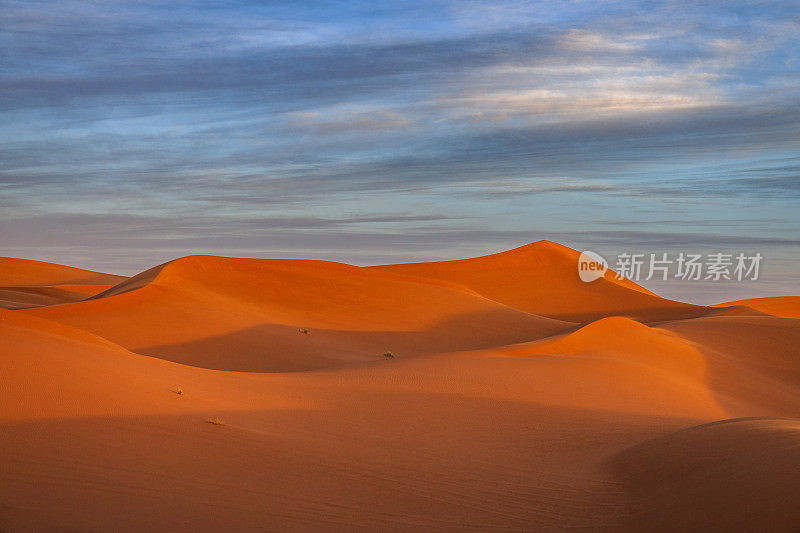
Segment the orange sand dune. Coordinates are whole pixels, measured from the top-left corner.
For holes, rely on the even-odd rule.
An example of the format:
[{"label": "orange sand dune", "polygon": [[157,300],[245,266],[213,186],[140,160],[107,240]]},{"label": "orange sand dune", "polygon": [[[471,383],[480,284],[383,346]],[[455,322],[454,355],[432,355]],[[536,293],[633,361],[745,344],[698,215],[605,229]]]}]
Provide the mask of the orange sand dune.
[{"label": "orange sand dune", "polygon": [[99,293],[126,279],[125,277],[91,271],[45,262],[5,257],[0,257],[0,308],[16,309],[32,307],[54,305],[78,301]]},{"label": "orange sand dune", "polygon": [[748,299],[716,304],[715,307],[721,307],[739,305],[746,306],[764,313],[776,316],[791,318],[800,318],[800,296],[784,296],[782,297],[769,297]]},{"label": "orange sand dune", "polygon": [[539,315],[575,322],[585,322],[612,315],[627,316],[638,320],[651,321],[698,316],[708,311],[702,307],[663,299],[626,279],[618,280],[613,272],[607,271],[605,277],[590,283],[583,283],[577,275],[579,252],[549,241],[540,241],[509,251],[477,258],[439,262],[389,265],[373,267],[378,270],[459,283],[486,297],[509,306]]},{"label": "orange sand dune", "polygon": [[[6,527],[86,530],[215,529],[256,530],[382,529],[399,530],[526,528],[535,522],[544,526],[564,522],[582,526],[604,518],[604,511],[621,507],[624,493],[610,483],[601,463],[608,450],[623,450],[631,434],[637,441],[655,436],[651,426],[681,427],[677,421],[644,415],[630,415],[622,433],[613,412],[543,405],[525,398],[536,372],[524,359],[507,358],[512,367],[476,381],[475,377],[496,366],[493,358],[424,357],[374,363],[333,372],[265,375],[204,370],[135,355],[80,330],[20,314],[2,315],[0,345],[5,355],[0,367],[6,379],[0,400],[13,408],[2,413],[3,432],[0,441],[0,519]],[[579,442],[590,437],[599,445],[591,448],[558,445],[566,438]],[[220,416],[226,424],[217,427],[204,421],[210,416]],[[566,468],[555,463],[565,453],[572,459]],[[449,377],[456,376],[464,386],[454,389]]]},{"label": "orange sand dune", "polygon": [[[601,356],[605,359],[612,358],[626,361],[670,374],[671,378],[685,381],[686,385],[705,387],[704,379],[706,371],[705,357],[698,346],[679,336],[658,328],[649,327],[639,322],[623,317],[609,317],[591,323],[574,332],[556,336],[540,341],[507,348],[506,353],[525,355],[531,354],[590,355]],[[643,351],[642,346],[647,346],[647,350]]]},{"label": "orange sand dune", "polygon": [[[717,383],[725,376],[738,377],[744,375],[756,376],[765,384],[761,386],[739,384],[738,391],[739,397],[747,397],[751,403],[770,401],[773,395],[764,393],[765,385],[769,384],[769,390],[793,397],[797,385],[800,381],[800,359],[797,355],[800,344],[800,320],[763,316],[758,317],[738,316],[717,316],[675,322],[662,325],[664,329],[671,331],[692,342],[702,345],[717,355],[708,359],[718,370]],[[770,404],[772,414],[780,413],[776,404]]]},{"label": "orange sand dune", "polygon": [[488,258],[495,270],[481,265],[487,258],[408,267],[437,272],[429,277],[394,267],[362,268],[320,261],[258,260],[192,256],[161,265],[81,302],[0,313],[0,531],[221,531],[329,531],[732,530],[796,530],[800,527],[798,454],[800,447],[800,320],[778,317],[736,305],[714,310],[667,301],[631,285],[608,280],[585,284],[574,278],[573,251],[541,243]]},{"label": "orange sand dune", "polygon": [[194,256],[177,260],[134,277],[97,298],[67,306],[33,309],[27,313],[86,329],[136,352],[205,368],[247,371],[282,371],[305,370],[356,361],[380,360],[387,351],[399,357],[500,345],[540,338],[568,328],[570,324],[513,309],[446,282],[423,280],[337,263],[314,261],[244,259]]},{"label": "orange sand dune", "polygon": [[797,504],[800,492],[800,420],[760,418],[731,420],[695,427],[643,443],[616,456],[610,464],[633,496],[625,525],[633,530],[690,531],[796,531],[800,518],[800,509]]},{"label": "orange sand dune", "polygon": [[[652,501],[636,491],[637,483],[623,467],[608,468],[609,460],[629,453],[627,449],[686,427],[754,410],[720,406],[711,396],[630,361],[593,355],[513,356],[479,351],[388,360],[335,370],[281,374],[222,372],[195,368],[133,354],[91,334],[16,312],[2,317],[0,348],[5,355],[0,370],[6,378],[0,401],[13,408],[2,413],[3,434],[0,443],[0,519],[10,529],[48,528],[80,530],[215,530],[225,527],[237,530],[495,530],[624,528],[628,521],[652,510]],[[719,503],[711,499],[708,506],[692,500],[693,515],[708,521]],[[223,426],[206,423],[209,416],[221,417]],[[798,524],[796,516],[785,512],[787,523]],[[655,455],[661,463],[670,448]]]},{"label": "orange sand dune", "polygon": [[[569,333],[534,342],[503,348],[501,353],[519,356],[542,354],[601,357],[606,362],[611,359],[660,373],[662,383],[675,382],[684,390],[676,396],[688,400],[693,394],[713,401],[719,408],[745,416],[766,412],[781,416],[795,416],[800,382],[800,360],[795,355],[800,342],[800,325],[796,321],[762,317],[716,316],[665,323],[653,328],[623,317],[605,318]],[[671,406],[667,412],[676,412],[677,406]],[[695,398],[689,405],[699,405]]]},{"label": "orange sand dune", "polygon": [[31,260],[6,257],[0,257],[0,286],[9,287],[67,285],[111,285],[119,283],[127,278],[121,276],[101,273],[57,264]]}]

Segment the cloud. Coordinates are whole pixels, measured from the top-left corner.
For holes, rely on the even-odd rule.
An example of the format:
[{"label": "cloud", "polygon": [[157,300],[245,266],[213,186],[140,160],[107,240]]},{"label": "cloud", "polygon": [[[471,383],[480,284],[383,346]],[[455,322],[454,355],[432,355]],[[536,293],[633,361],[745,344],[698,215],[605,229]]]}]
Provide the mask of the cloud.
[{"label": "cloud", "polygon": [[685,232],[670,233],[666,232],[626,231],[588,231],[586,236],[599,245],[606,245],[627,246],[632,249],[646,247],[679,247],[688,251],[719,247],[727,249],[733,247],[745,247],[751,250],[763,246],[800,246],[800,238],[781,238],[753,235],[737,235]]},{"label": "cloud", "polygon": [[604,51],[628,53],[640,50],[641,46],[638,42],[642,40],[642,36],[636,36],[632,39],[624,38],[613,38],[593,31],[582,29],[571,29],[558,39],[558,44],[565,49],[583,52],[593,52]]},{"label": "cloud", "polygon": [[704,4],[607,2],[435,1],[409,6],[408,2],[356,3],[238,1],[221,4],[186,2],[61,2],[56,10],[49,2],[1,0],[0,105],[5,124],[0,136],[0,242],[5,250],[53,252],[43,259],[74,258],[67,244],[118,269],[199,249],[235,254],[293,251],[365,261],[429,258],[500,249],[544,237],[582,245],[655,239],[642,234],[593,232],[595,220],[623,220],[644,231],[711,247],[715,233],[699,238],[680,219],[720,221],[753,220],[755,236],[770,235],[788,258],[796,241],[797,197],[797,150],[800,138],[798,6],[791,2]]},{"label": "cloud", "polygon": [[326,135],[335,135],[353,133],[375,133],[398,129],[403,130],[413,126],[413,120],[399,113],[389,109],[375,108],[364,106],[330,106],[330,107],[299,112],[292,112],[288,114],[291,126],[302,131]]}]

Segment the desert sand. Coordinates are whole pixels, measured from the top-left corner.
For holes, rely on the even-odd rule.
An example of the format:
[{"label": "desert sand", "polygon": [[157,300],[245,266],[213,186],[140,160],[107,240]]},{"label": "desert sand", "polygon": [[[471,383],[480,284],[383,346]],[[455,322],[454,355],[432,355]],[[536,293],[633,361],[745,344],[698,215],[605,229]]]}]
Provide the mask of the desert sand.
[{"label": "desert sand", "polygon": [[760,298],[705,307],[667,300],[612,274],[589,284],[578,280],[576,251],[546,240],[498,254],[456,261],[364,267],[321,261],[186,256],[129,278],[7,257],[0,263],[0,459],[0,531],[496,531],[555,530],[625,531],[798,530],[800,517],[800,297]]},{"label": "desert sand", "polygon": [[17,309],[59,304],[79,301],[108,289],[126,279],[125,277],[96,272],[44,262],[6,257],[0,257],[0,308]]}]

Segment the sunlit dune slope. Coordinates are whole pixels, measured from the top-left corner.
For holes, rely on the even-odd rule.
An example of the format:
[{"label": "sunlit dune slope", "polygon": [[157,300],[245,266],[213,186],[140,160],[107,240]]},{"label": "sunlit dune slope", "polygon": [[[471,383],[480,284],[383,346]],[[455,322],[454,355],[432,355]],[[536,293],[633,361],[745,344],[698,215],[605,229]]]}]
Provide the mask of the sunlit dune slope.
[{"label": "sunlit dune slope", "polygon": [[800,318],[800,296],[781,296],[779,297],[768,297],[740,300],[717,304],[713,307],[722,307],[740,305],[746,306],[764,313],[776,316],[791,318]]},{"label": "sunlit dune slope", "polygon": [[348,362],[378,360],[388,351],[399,357],[446,351],[474,349],[538,339],[566,329],[570,324],[512,309],[465,288],[442,281],[420,279],[343,264],[319,261],[241,259],[204,256],[191,256],[162,265],[122,283],[94,299],[65,306],[34,309],[25,312],[85,329],[135,352],[207,368],[252,371],[285,371],[314,369]]},{"label": "sunlit dune slope", "polygon": [[0,389],[0,401],[4,407],[0,413],[0,419],[4,421],[90,416],[104,416],[122,413],[162,412],[166,409],[162,400],[157,404],[149,401],[154,391],[160,394],[171,381],[167,379],[170,368],[166,362],[133,354],[121,347],[83,330],[14,311],[0,310],[0,346],[4,354],[0,361],[0,373],[3,377],[3,385]]},{"label": "sunlit dune slope", "polygon": [[61,304],[82,300],[100,292],[126,279],[125,277],[95,272],[62,265],[38,261],[5,257],[0,257],[0,308],[14,309]]},{"label": "sunlit dune slope", "polygon": [[645,321],[653,321],[698,316],[706,312],[706,308],[664,299],[626,279],[618,280],[613,272],[607,271],[605,277],[589,283],[582,282],[578,275],[579,252],[549,241],[540,241],[516,249],[491,255],[462,260],[377,266],[372,269],[458,283],[500,303],[535,314],[568,321],[585,322],[612,315],[626,316]]}]

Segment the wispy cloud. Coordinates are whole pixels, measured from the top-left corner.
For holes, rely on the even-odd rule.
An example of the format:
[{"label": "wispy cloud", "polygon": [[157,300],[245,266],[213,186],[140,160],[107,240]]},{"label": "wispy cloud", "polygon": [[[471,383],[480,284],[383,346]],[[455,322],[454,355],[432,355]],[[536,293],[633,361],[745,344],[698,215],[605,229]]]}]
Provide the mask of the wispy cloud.
[{"label": "wispy cloud", "polygon": [[[135,257],[175,256],[200,246],[209,251],[251,253],[259,249],[292,251],[299,239],[305,252],[342,247],[339,257],[416,259],[432,250],[451,256],[543,238],[570,240],[576,232],[604,241],[612,237],[585,229],[610,213],[644,231],[693,237],[680,222],[656,224],[656,220],[752,220],[758,237],[771,233],[788,258],[797,243],[797,225],[764,220],[798,220],[797,156],[800,145],[800,57],[800,10],[795,2],[735,2],[724,5],[659,2],[645,6],[621,2],[435,1],[423,3],[234,2],[219,4],[188,2],[58,2],[0,0],[0,106],[4,126],[0,132],[0,245],[11,254],[38,251],[48,259],[70,258],[65,242],[126,272]],[[105,237],[105,228],[126,234],[125,244]]]}]

